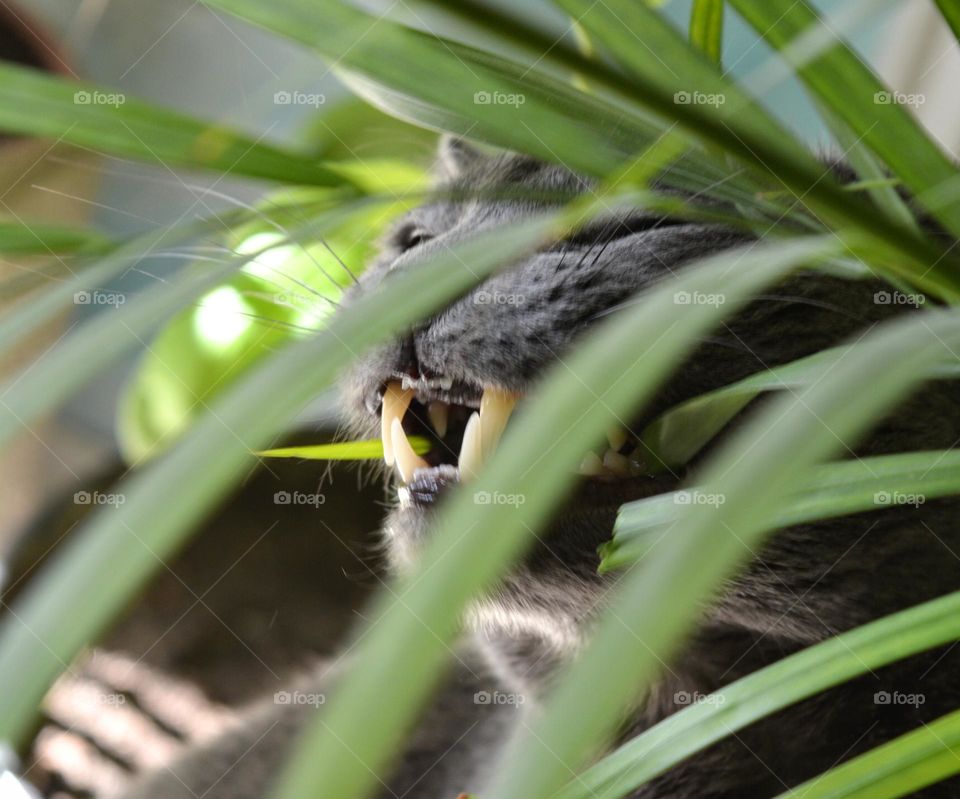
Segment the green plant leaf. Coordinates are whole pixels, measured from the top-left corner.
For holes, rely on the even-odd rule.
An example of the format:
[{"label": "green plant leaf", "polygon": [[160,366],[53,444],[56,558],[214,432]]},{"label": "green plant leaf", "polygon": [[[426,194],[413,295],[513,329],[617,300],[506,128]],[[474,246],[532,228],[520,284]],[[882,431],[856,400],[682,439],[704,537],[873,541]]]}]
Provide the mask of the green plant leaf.
[{"label": "green plant leaf", "polygon": [[723,33],[724,0],[694,0],[690,21],[690,42],[699,49],[718,66],[721,62]]},{"label": "green plant leaf", "polygon": [[872,750],[779,795],[775,799],[894,799],[912,794],[925,787],[960,772],[960,711],[955,711]]},{"label": "green plant leaf", "polygon": [[[373,460],[382,459],[384,454],[382,439],[344,442],[317,445],[299,446],[259,451],[254,454],[261,457],[282,458],[294,458],[310,460]],[[431,443],[428,439],[418,436],[409,436],[408,440],[416,454],[424,454],[429,451]]]},{"label": "green plant leaf", "polygon": [[942,224],[956,236],[960,237],[960,201],[940,202],[936,200],[945,184],[956,185],[960,182],[960,172],[890,91],[880,81],[856,54],[830,33],[813,7],[803,0],[731,0],[731,5],[775,48],[786,54],[790,43],[814,30],[829,36],[835,41],[834,45],[818,53],[812,60],[796,65],[796,74],[827,107],[861,136],[862,142],[877,154]]},{"label": "green plant leaf", "polygon": [[692,629],[723,580],[751,558],[761,544],[781,503],[798,477],[846,443],[850,445],[960,344],[960,313],[939,311],[905,317],[880,326],[851,347],[842,370],[836,370],[796,394],[776,397],[756,417],[733,434],[704,468],[701,484],[705,493],[724,501],[688,504],[678,523],[679,534],[664,538],[648,558],[621,579],[601,616],[589,645],[561,674],[539,717],[513,741],[489,791],[490,799],[523,799],[551,796],[566,779],[556,767],[558,760],[575,773],[610,737],[626,706],[655,680],[663,662],[669,661],[686,633]]},{"label": "green plant leaf", "polygon": [[[92,278],[101,279],[130,263],[119,253],[79,275],[77,279],[52,286],[44,294],[21,306],[0,323],[0,331],[22,319],[22,326],[13,330],[11,338],[19,338],[71,302],[103,305],[109,307],[60,340],[60,344],[47,352],[22,374],[11,378],[1,391],[5,400],[0,411],[0,444],[30,425],[31,421],[54,408],[101,369],[122,354],[141,346],[154,329],[182,308],[217,287],[244,265],[255,261],[262,251],[255,250],[246,254],[232,255],[219,263],[205,264],[204,268],[178,274],[177,280],[161,283],[131,297],[110,289],[86,288]],[[342,221],[353,212],[348,205],[318,216],[292,233],[292,241],[303,241]],[[78,283],[84,287],[77,291],[70,291]],[[0,339],[0,348],[7,344],[7,339]]]},{"label": "green plant leaf", "polygon": [[[611,69],[600,59],[590,59],[524,22],[494,7],[472,0],[429,0],[433,4],[481,27],[487,32],[531,51],[539,62],[556,63],[576,71],[630,107],[644,109],[682,127],[688,135],[725,150],[765,176],[775,169],[777,188],[788,187],[791,211],[768,219],[765,229],[797,217],[796,210],[802,202],[831,226],[842,229],[850,226],[869,236],[872,244],[882,251],[867,260],[880,271],[908,281],[927,272],[931,261],[945,267],[935,280],[942,287],[928,289],[936,296],[956,298],[955,266],[946,267],[942,259],[954,260],[945,247],[919,236],[894,219],[884,219],[871,204],[857,200],[851,204],[849,194],[836,186],[798,141],[729,80],[719,75],[713,66],[651,8],[624,0],[600,5],[583,0],[554,0],[630,69],[629,79]],[[717,106],[677,102],[676,93],[697,91],[725,96],[726,102]],[[755,215],[757,197],[751,202],[737,204],[741,210]],[[919,257],[917,247],[925,249],[925,256]]]},{"label": "green plant leaf", "polygon": [[117,420],[118,438],[123,455],[131,464],[156,455],[177,438],[208,405],[248,370],[276,350],[325,326],[345,291],[375,253],[375,242],[391,219],[410,206],[409,192],[420,189],[425,179],[422,170],[399,166],[396,162],[372,159],[350,172],[357,183],[381,190],[407,190],[396,200],[355,205],[314,212],[308,230],[324,219],[328,220],[319,239],[314,232],[297,245],[282,232],[292,225],[304,225],[311,209],[317,205],[317,189],[302,187],[295,193],[305,203],[295,212],[285,212],[290,193],[260,203],[265,209],[279,200],[281,213],[253,219],[231,231],[223,243],[227,250],[240,253],[261,252],[234,274],[166,323],[143,355],[121,394]]},{"label": "green plant leaf", "polygon": [[[802,359],[757,373],[732,384],[693,398],[667,410],[644,428],[639,437],[645,459],[651,469],[656,472],[685,465],[710,441],[750,402],[762,393],[780,390],[794,390],[813,383],[841,362],[850,351],[846,346],[828,349]],[[960,377],[960,368],[950,357],[934,367],[929,374],[931,379],[955,379]]]},{"label": "green plant leaf", "polygon": [[960,41],[960,7],[952,0],[935,0],[937,6],[944,18],[959,41]]},{"label": "green plant leaf", "polygon": [[[296,414],[329,383],[342,368],[365,349],[446,304],[505,261],[555,236],[555,220],[540,217],[504,227],[453,247],[359,299],[318,335],[295,343],[261,365],[225,394],[186,436],[161,457],[119,483],[114,490],[125,501],[95,511],[33,580],[0,625],[0,684],[18,686],[16,691],[0,691],[0,739],[22,743],[30,729],[44,692],[78,652],[95,638],[186,538],[193,524],[225,495],[252,461],[251,451],[267,446]],[[84,614],[74,613],[78,596],[84,597]],[[110,563],[123,563],[123,569],[104,568]]]},{"label": "green plant leaf", "polygon": [[[874,511],[905,504],[921,505],[935,498],[960,493],[960,454],[952,451],[931,451],[873,457],[820,465],[799,480],[770,521],[771,530],[856,513]],[[642,559],[665,529],[671,529],[683,515],[684,506],[702,489],[695,487],[625,504],[619,512],[612,540],[601,546],[601,571],[625,567]]]},{"label": "green plant leaf", "polygon": [[[358,638],[355,663],[304,737],[275,794],[282,799],[322,794],[346,798],[364,796],[395,752],[420,703],[425,700],[446,659],[466,602],[482,589],[492,585],[509,561],[519,555],[556,501],[570,489],[583,452],[603,437],[613,415],[624,416],[651,397],[657,386],[695,344],[699,336],[763,287],[782,277],[787,271],[836,251],[838,243],[833,237],[816,237],[729,251],[688,267],[676,278],[659,283],[615,317],[601,324],[572,355],[551,370],[527,405],[519,408],[500,445],[475,482],[451,496],[437,526],[425,544],[416,570],[379,598],[369,614],[374,621]],[[724,292],[726,305],[674,304],[674,293],[681,291]],[[516,505],[475,502],[475,497],[487,491],[524,495],[525,501]],[[647,341],[643,359],[623,347],[624,341]],[[542,441],[552,441],[549,457],[543,457]],[[383,685],[390,685],[390,702],[383,702]]]},{"label": "green plant leaf", "polygon": [[333,186],[348,185],[344,178],[311,158],[274,147],[219,125],[201,121],[143,102],[113,89],[70,81],[10,63],[0,63],[0,130],[23,135],[54,138],[105,153],[127,156],[158,165],[175,165],[213,170],[222,173],[302,184]]},{"label": "green plant leaf", "polygon": [[882,618],[805,649],[726,686],[703,701],[684,708],[623,745],[573,780],[557,795],[555,799],[620,799],[691,755],[767,716],[840,683],[893,662],[950,642],[960,636],[960,593],[954,593]]},{"label": "green plant leaf", "polygon": [[8,255],[92,254],[108,251],[115,244],[107,237],[90,230],[60,226],[31,221],[29,223],[12,220],[0,219],[0,253]]}]

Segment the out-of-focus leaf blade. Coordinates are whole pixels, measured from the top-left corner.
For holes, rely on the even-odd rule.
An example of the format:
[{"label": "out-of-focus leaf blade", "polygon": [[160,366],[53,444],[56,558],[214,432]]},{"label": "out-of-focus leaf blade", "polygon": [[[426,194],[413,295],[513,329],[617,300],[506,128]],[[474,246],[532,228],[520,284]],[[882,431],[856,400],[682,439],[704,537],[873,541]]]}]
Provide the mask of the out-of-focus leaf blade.
[{"label": "out-of-focus leaf blade", "polygon": [[[780,528],[862,512],[876,511],[903,505],[920,505],[935,498],[960,493],[960,454],[952,451],[932,451],[872,457],[817,466],[807,475],[803,476],[771,519],[771,528]],[[696,487],[625,504],[621,507],[615,526],[613,539],[601,547],[603,572],[624,567],[641,560],[662,533],[672,528],[683,515],[684,507],[702,490]]]},{"label": "out-of-focus leaf blade", "polygon": [[[960,181],[960,172],[902,104],[897,94],[890,92],[856,54],[837,38],[835,44],[804,63],[797,65],[797,75],[824,104],[861,136],[862,141],[876,153],[942,224],[956,236],[960,237],[960,201],[939,202],[933,199],[944,184],[957,185]],[[804,0],[731,0],[731,5],[774,47],[785,54],[792,40],[824,25],[816,10]]]},{"label": "out-of-focus leaf blade", "polygon": [[[539,244],[553,233],[553,219],[537,217],[457,245],[421,266],[398,275],[388,285],[361,297],[318,335],[290,346],[258,368],[227,393],[187,436],[162,457],[117,485],[114,493],[125,497],[122,503],[96,511],[33,580],[0,625],[0,685],[17,685],[17,691],[0,691],[0,739],[23,742],[45,691],[76,654],[102,631],[186,537],[193,524],[225,494],[251,462],[251,452],[266,445],[360,352],[440,307],[507,260]],[[83,597],[84,614],[76,614],[76,597]],[[109,563],[123,563],[123,569],[104,568]]]},{"label": "out-of-focus leaf blade", "polygon": [[960,41],[960,6],[953,0],[935,0],[937,6],[944,18],[959,41]]},{"label": "out-of-focus leaf blade", "polygon": [[10,63],[0,63],[0,130],[17,134],[53,138],[90,148],[96,151],[136,158],[150,163],[216,170],[221,173],[302,184],[338,186],[347,184],[344,178],[309,157],[283,150],[216,124],[201,121],[144,102],[112,89],[74,82]]},{"label": "out-of-focus leaf blade", "polygon": [[620,581],[598,623],[597,630],[577,660],[564,670],[539,717],[512,742],[489,792],[490,799],[522,799],[551,796],[566,780],[556,767],[558,760],[575,773],[611,736],[629,702],[649,686],[699,618],[723,580],[751,558],[763,540],[782,501],[797,478],[845,444],[850,445],[960,345],[960,313],[939,311],[900,318],[879,328],[851,346],[842,366],[794,395],[777,396],[756,418],[739,429],[705,466],[701,482],[704,494],[724,501],[687,504],[676,535],[666,536],[643,562]]},{"label": "out-of-focus leaf blade", "polygon": [[114,244],[107,237],[90,230],[41,223],[32,221],[28,223],[12,220],[0,219],[0,253],[8,255],[92,254],[109,250]]},{"label": "out-of-focus leaf blade", "polygon": [[866,672],[878,669],[890,663],[950,642],[960,636],[960,593],[954,593],[877,620],[810,647],[726,686],[709,697],[710,701],[701,701],[681,710],[623,745],[573,780],[557,795],[556,799],[620,799],[691,755],[781,709]]},{"label": "out-of-focus leaf blade", "polygon": [[895,739],[779,795],[776,799],[893,799],[913,794],[925,787],[960,772],[960,711],[955,711]]},{"label": "out-of-focus leaf blade", "polygon": [[[757,373],[735,383],[693,398],[667,410],[643,429],[639,438],[645,460],[653,471],[683,466],[720,432],[732,418],[762,392],[797,389],[814,382],[840,362],[849,351],[845,346],[825,350],[802,359]],[[930,372],[930,379],[955,379],[960,377],[960,366],[951,358],[936,365]]]},{"label": "out-of-focus leaf blade", "polygon": [[717,64],[721,63],[723,30],[724,0],[694,0],[690,21],[690,42]]},{"label": "out-of-focus leaf blade", "polygon": [[[451,497],[437,528],[426,541],[416,570],[380,599],[369,615],[376,620],[355,647],[356,662],[305,736],[278,789],[276,796],[289,799],[319,794],[360,798],[376,785],[377,776],[398,749],[419,704],[425,700],[449,653],[465,603],[478,591],[493,584],[511,559],[517,557],[558,499],[570,488],[582,453],[602,438],[613,414],[626,415],[648,398],[704,331],[762,287],[782,277],[789,270],[831,254],[838,242],[832,237],[817,237],[728,252],[689,266],[678,278],[655,285],[643,298],[597,328],[583,345],[550,372],[526,407],[521,407],[488,465],[471,485]],[[727,307],[674,304],[675,291],[725,292]],[[518,505],[476,502],[483,492],[520,494],[526,500]],[[623,347],[624,341],[647,341],[642,359]],[[542,457],[542,441],[551,440],[550,458]],[[382,702],[383,685],[390,684],[390,703]],[[374,713],[378,723],[367,723]]]}]

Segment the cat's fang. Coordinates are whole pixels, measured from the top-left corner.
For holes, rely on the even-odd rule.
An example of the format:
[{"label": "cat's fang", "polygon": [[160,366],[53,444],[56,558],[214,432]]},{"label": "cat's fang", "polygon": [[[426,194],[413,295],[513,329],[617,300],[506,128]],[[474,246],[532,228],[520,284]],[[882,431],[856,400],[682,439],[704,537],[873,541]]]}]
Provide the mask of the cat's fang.
[{"label": "cat's fang", "polygon": [[429,464],[415,453],[407,438],[402,426],[400,419],[396,418],[392,421],[391,433],[393,453],[397,468],[403,481],[408,482],[412,479],[414,472],[418,469],[429,468]]},{"label": "cat's fang", "polygon": [[607,430],[606,437],[611,449],[615,452],[619,452],[629,438],[628,432],[620,426],[613,426]]},{"label": "cat's fang", "polygon": [[384,453],[384,460],[388,466],[393,465],[395,456],[392,436],[393,422],[402,420],[415,394],[412,390],[403,388],[399,382],[394,381],[387,384],[382,400],[381,409],[381,434]]},{"label": "cat's fang", "polygon": [[591,451],[586,454],[582,460],[578,470],[580,474],[588,476],[599,476],[607,474],[607,472],[600,457],[596,453]]},{"label": "cat's fang", "polygon": [[484,391],[481,399],[479,412],[480,416],[481,447],[484,462],[489,459],[498,445],[503,432],[518,399],[517,395],[496,387],[487,387]]},{"label": "cat's fang", "polygon": [[427,409],[428,416],[437,436],[442,440],[445,436],[448,428],[449,414],[450,407],[446,402],[438,401],[433,401],[428,404]]},{"label": "cat's fang", "polygon": [[475,411],[468,420],[464,433],[458,461],[461,480],[466,481],[476,476],[483,463],[483,444],[481,414]]}]

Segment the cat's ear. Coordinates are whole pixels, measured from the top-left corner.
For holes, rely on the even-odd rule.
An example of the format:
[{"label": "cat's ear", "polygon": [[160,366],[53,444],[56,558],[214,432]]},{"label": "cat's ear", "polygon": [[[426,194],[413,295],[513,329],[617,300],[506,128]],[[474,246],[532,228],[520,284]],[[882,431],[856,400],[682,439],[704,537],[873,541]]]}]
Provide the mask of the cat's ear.
[{"label": "cat's ear", "polygon": [[484,155],[480,151],[464,139],[451,134],[443,134],[440,139],[438,148],[437,169],[438,177],[441,181],[455,179],[484,159]]}]

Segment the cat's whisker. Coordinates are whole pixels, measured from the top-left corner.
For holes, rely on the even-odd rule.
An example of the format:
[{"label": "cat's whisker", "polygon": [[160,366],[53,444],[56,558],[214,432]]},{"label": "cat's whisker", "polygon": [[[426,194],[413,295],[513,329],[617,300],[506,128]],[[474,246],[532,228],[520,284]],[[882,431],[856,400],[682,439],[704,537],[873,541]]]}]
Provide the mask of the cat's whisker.
[{"label": "cat's whisker", "polygon": [[[323,275],[328,280],[340,289],[340,285],[314,257],[302,243],[294,239],[285,226],[271,218],[260,209],[253,205],[211,188],[207,188],[186,184],[191,190],[197,190],[211,195],[249,211],[258,217],[286,237],[289,242],[299,247]],[[330,246],[324,237],[318,235],[317,239],[345,271],[354,282],[359,283],[357,278]]]}]

